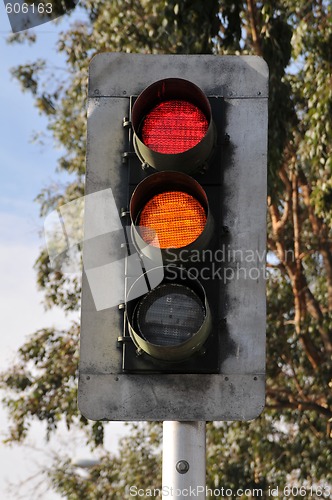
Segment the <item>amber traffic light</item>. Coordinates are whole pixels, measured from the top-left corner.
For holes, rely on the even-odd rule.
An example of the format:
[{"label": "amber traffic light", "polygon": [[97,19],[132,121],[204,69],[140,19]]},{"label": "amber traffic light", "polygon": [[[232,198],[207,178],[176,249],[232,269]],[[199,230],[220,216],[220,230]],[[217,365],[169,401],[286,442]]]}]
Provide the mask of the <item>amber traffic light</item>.
[{"label": "amber traffic light", "polygon": [[[160,193],[153,196],[142,209],[138,222],[143,240],[149,244],[163,248],[181,248],[195,241],[202,232],[206,222],[206,214],[201,204],[191,195],[185,192],[173,190]],[[150,227],[155,233],[157,238],[151,239],[151,234]]]}]

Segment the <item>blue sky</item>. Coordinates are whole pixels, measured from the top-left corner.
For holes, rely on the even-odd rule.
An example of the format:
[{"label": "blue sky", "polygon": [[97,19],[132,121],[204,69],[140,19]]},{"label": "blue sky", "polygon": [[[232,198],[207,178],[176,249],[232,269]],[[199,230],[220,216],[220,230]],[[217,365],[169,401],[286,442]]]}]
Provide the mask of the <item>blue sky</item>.
[{"label": "blue sky", "polygon": [[[1,119],[0,138],[0,228],[0,307],[1,319],[0,342],[0,371],[5,370],[13,361],[18,347],[23,344],[26,336],[40,328],[54,325],[60,328],[66,327],[72,319],[78,318],[77,313],[66,317],[62,311],[58,309],[46,312],[42,304],[43,295],[36,289],[36,278],[33,266],[43,242],[38,233],[42,228],[43,223],[38,214],[38,205],[33,201],[43,187],[48,186],[53,180],[64,181],[68,179],[68,175],[55,173],[57,157],[61,154],[48,139],[46,147],[31,143],[34,133],[45,130],[47,123],[34,106],[32,97],[27,93],[22,93],[19,84],[11,76],[9,71],[11,67],[44,57],[58,66],[62,61],[54,49],[58,32],[68,24],[68,19],[63,19],[59,26],[53,21],[35,28],[39,41],[32,46],[24,45],[8,45],[5,40],[10,33],[10,26],[4,9],[1,3],[0,10],[0,51],[1,61],[0,84]],[[44,426],[35,424],[25,447],[15,446],[10,448],[2,444],[8,425],[5,411],[0,408],[0,497],[9,500],[26,499],[35,499],[34,481],[25,482],[26,478],[36,473],[40,464],[44,464],[48,453],[52,450],[64,449],[75,460],[92,456],[71,433],[69,441],[64,428],[59,437],[46,445],[44,439]],[[108,438],[109,446],[114,449],[116,445],[118,432],[122,432],[118,425],[113,423]],[[60,497],[46,489],[43,499],[52,500]],[[8,489],[8,484],[17,484],[23,482],[18,492],[15,487]],[[71,442],[70,449],[62,444]]]},{"label": "blue sky", "polygon": [[[1,273],[0,288],[1,327],[0,346],[0,369],[4,371],[14,358],[16,350],[24,341],[28,334],[43,326],[52,325],[65,326],[69,319],[64,317],[61,311],[44,312],[41,293],[37,292],[35,274],[32,268],[42,242],[38,234],[43,222],[38,218],[38,206],[33,201],[40,189],[49,183],[54,174],[57,155],[57,151],[31,144],[33,131],[45,129],[46,122],[37,112],[30,95],[21,93],[19,84],[12,79],[9,71],[11,67],[42,56],[55,57],[54,44],[56,37],[56,28],[49,23],[36,29],[40,34],[40,42],[34,46],[8,45],[5,40],[10,33],[10,27],[4,8],[0,7],[0,40],[1,66],[0,81],[1,99],[0,169],[1,173],[0,194],[0,269]],[[0,459],[1,463],[0,484],[0,498],[17,499],[21,495],[29,499],[32,485],[23,480],[36,473],[37,463],[44,460],[43,454],[31,449],[43,448],[44,442],[38,437],[42,432],[35,426],[25,447],[14,446],[10,448],[0,443]],[[5,410],[0,410],[1,439],[5,436],[8,425]],[[17,484],[23,481],[23,485],[17,492],[16,486],[8,489],[9,484]],[[47,494],[47,499],[57,498],[56,494]]]},{"label": "blue sky", "polygon": [[[26,219],[28,215],[33,219],[38,215],[38,205],[32,202],[42,187],[47,185],[55,176],[54,171],[58,152],[52,147],[44,147],[31,143],[34,132],[45,130],[47,123],[45,118],[40,115],[34,106],[32,97],[27,93],[22,93],[19,83],[12,78],[9,71],[11,67],[31,61],[38,57],[45,57],[55,61],[58,56],[55,52],[54,47],[57,31],[53,22],[36,28],[40,40],[37,44],[30,46],[14,44],[10,45],[5,42],[10,28],[4,9],[0,9],[1,65],[0,85],[1,91],[1,135],[0,146],[1,168],[0,213],[16,215],[20,217],[24,214]],[[4,235],[13,237],[15,232],[10,235]]]},{"label": "blue sky", "polygon": [[[39,42],[34,46],[16,45],[8,45],[5,40],[10,33],[10,27],[4,9],[0,9],[0,49],[2,66],[0,76],[1,127],[0,142],[0,169],[1,173],[0,192],[0,221],[1,225],[0,242],[2,249],[10,248],[25,249],[25,251],[37,251],[36,258],[43,242],[39,234],[43,222],[39,217],[39,209],[34,199],[43,187],[48,186],[53,179],[61,179],[55,172],[57,157],[59,153],[50,143],[47,148],[31,142],[35,132],[45,130],[47,123],[34,106],[32,97],[27,93],[22,93],[19,83],[10,76],[10,68],[16,65],[32,61],[38,57],[45,57],[50,60],[56,60],[57,55],[53,47],[57,34],[57,29],[54,23],[49,23],[36,29],[40,38]],[[2,270],[4,274],[8,273],[14,282],[17,267],[21,265],[26,257],[23,250],[17,260],[8,255],[12,263]],[[0,339],[6,340],[3,334]],[[16,288],[17,297],[20,292]],[[63,175],[62,179],[69,178]]]}]

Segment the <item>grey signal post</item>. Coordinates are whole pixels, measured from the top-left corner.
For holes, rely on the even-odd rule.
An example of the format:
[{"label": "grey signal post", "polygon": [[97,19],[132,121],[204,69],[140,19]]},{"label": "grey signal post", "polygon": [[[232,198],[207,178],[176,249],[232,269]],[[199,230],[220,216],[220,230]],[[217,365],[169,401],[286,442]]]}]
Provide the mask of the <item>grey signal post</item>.
[{"label": "grey signal post", "polygon": [[[84,268],[83,281],[78,399],[80,410],[84,416],[92,420],[153,421],[196,422],[196,427],[206,421],[231,420],[249,420],[258,416],[265,406],[265,349],[266,317],[264,268],[266,240],[267,109],[268,105],[268,67],[262,59],[254,56],[155,55],[100,53],[92,59],[89,70],[86,195],[111,189],[119,216],[126,207],[128,176],[126,158],[130,159],[128,128],[122,125],[130,115],[131,101],[153,82],[166,78],[182,78],[197,84],[208,98],[222,101],[223,125],[226,143],[218,167],[222,174],[222,185],[219,199],[222,227],[227,229],[227,238],[223,247],[224,255],[219,252],[225,274],[223,292],[219,299],[224,323],[220,344],[220,362],[218,371],[213,373],[179,373],[129,372],[123,370],[122,350],[117,341],[123,335],[124,311],[117,306],[100,310],[96,309],[93,289]],[[84,243],[83,258],[91,251],[90,265],[101,266],[110,258],[106,238],[95,238],[92,252]],[[93,217],[86,205],[85,222],[86,229]],[[120,272],[125,273],[125,259],[120,263],[121,251],[118,255]]]}]

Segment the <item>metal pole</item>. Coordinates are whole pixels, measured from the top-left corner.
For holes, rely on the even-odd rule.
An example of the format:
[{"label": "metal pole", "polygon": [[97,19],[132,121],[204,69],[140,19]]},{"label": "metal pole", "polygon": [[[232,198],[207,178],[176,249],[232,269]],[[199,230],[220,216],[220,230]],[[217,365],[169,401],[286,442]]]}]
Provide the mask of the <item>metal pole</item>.
[{"label": "metal pole", "polygon": [[188,500],[188,498],[194,498],[200,500],[205,500],[206,480],[206,422],[201,421],[197,422],[164,421],[163,424],[163,454],[162,475],[163,499],[167,499]]}]

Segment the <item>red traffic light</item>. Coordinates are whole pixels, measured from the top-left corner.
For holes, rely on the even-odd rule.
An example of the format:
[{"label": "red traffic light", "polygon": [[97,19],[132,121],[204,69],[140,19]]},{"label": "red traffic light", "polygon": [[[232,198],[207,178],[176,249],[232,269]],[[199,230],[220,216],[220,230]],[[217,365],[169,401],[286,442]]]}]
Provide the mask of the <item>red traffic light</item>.
[{"label": "red traffic light", "polygon": [[184,100],[172,99],[157,104],[143,119],[141,127],[141,132],[142,142],[152,150],[160,153],[171,154],[182,153],[197,145],[204,137],[208,129],[208,121],[205,115],[198,107],[191,103]]},{"label": "red traffic light", "polygon": [[132,124],[134,132],[134,146],[137,154],[143,163],[147,164],[158,170],[174,170],[190,173],[199,170],[209,159],[213,152],[215,141],[215,130],[212,118],[211,106],[205,94],[194,83],[178,78],[168,78],[154,83],[145,89],[139,96],[133,105],[132,114]]}]

